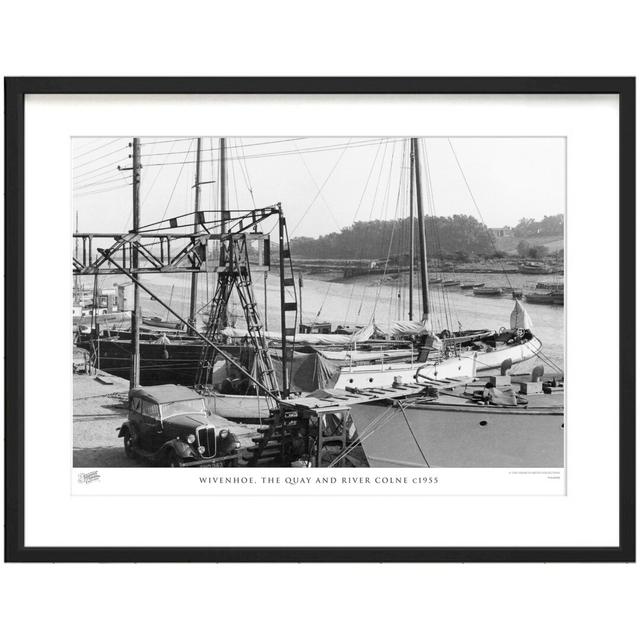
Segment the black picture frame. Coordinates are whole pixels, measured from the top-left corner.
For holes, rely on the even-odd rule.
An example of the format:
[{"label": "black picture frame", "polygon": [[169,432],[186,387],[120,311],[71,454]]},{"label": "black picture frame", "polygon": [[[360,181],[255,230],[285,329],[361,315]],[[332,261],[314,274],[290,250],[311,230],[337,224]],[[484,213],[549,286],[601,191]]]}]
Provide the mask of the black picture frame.
[{"label": "black picture frame", "polygon": [[[625,77],[359,77],[41,77],[5,78],[5,469],[5,561],[12,562],[635,562],[635,332],[635,126],[635,78]],[[610,547],[342,547],[239,547],[233,548],[143,547],[26,547],[24,539],[24,347],[25,343],[24,318],[24,177],[25,173],[24,120],[25,96],[29,94],[524,94],[615,94],[619,97],[620,283],[620,335],[625,344],[620,343],[619,506],[619,545]]]}]

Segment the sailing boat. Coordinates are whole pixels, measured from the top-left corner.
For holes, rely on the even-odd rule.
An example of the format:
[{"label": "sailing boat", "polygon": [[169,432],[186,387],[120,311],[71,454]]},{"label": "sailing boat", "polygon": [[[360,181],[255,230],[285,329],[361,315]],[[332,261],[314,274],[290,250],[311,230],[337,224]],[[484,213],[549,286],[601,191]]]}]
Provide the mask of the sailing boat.
[{"label": "sailing boat", "polygon": [[[533,335],[531,319],[517,299],[511,316],[510,329],[496,332],[478,331],[451,333],[447,331],[436,337],[431,329],[429,301],[429,279],[427,271],[426,239],[424,221],[420,165],[419,140],[414,137],[411,141],[410,169],[411,185],[410,209],[411,229],[413,233],[413,212],[414,194],[416,202],[420,252],[420,276],[422,296],[422,322],[412,321],[413,303],[412,268],[409,273],[409,322],[394,323],[391,330],[394,334],[421,340],[422,347],[403,362],[385,362],[383,357],[378,364],[352,365],[357,356],[356,350],[346,354],[348,362],[342,369],[335,388],[357,387],[362,388],[392,384],[397,378],[407,382],[418,377],[438,379],[474,376],[478,372],[500,368],[503,362],[508,361],[513,365],[535,357],[543,347],[541,341]],[[413,237],[409,247],[413,252]],[[409,264],[413,264],[412,252]],[[479,288],[483,292],[489,289]]]}]

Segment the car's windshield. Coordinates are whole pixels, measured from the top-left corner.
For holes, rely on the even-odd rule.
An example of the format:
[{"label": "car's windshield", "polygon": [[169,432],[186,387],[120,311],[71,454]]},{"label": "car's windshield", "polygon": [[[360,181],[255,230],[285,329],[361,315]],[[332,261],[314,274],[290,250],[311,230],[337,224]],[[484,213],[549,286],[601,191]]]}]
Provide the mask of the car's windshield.
[{"label": "car's windshield", "polygon": [[205,413],[205,408],[204,401],[201,397],[197,399],[180,401],[164,404],[161,406],[161,410],[163,419],[178,415],[193,413]]}]

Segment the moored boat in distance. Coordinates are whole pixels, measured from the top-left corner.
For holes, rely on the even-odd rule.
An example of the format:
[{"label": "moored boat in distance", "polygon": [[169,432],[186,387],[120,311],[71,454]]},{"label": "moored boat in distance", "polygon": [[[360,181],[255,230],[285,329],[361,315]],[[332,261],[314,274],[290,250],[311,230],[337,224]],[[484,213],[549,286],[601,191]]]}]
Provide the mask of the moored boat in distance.
[{"label": "moored boat in distance", "polygon": [[485,286],[484,283],[461,283],[460,286],[461,289],[468,290],[466,289],[480,288]]},{"label": "moored boat in distance", "polygon": [[551,291],[527,293],[524,297],[526,302],[532,304],[538,304],[555,305],[564,306],[564,291],[557,291],[549,290]]},{"label": "moored boat in distance", "polygon": [[479,287],[473,287],[473,294],[477,296],[492,297],[499,297],[503,295],[503,289],[499,287],[490,287],[483,286]]},{"label": "moored boat in distance", "polygon": [[523,274],[548,274],[552,272],[552,268],[541,262],[530,261],[519,264],[518,271]]},{"label": "moored boat in distance", "polygon": [[461,282],[458,280],[445,280],[441,283],[443,287],[451,287],[460,286]]},{"label": "moored boat in distance", "polygon": [[183,330],[183,326],[181,322],[177,322],[174,320],[164,320],[157,316],[143,316],[142,320],[144,325],[168,329],[175,330]]}]

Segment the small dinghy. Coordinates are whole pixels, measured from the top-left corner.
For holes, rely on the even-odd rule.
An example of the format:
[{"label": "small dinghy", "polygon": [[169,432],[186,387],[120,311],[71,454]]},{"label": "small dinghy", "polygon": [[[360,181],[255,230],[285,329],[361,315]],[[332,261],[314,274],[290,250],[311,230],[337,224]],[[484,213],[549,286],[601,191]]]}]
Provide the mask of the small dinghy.
[{"label": "small dinghy", "polygon": [[500,297],[503,293],[503,289],[498,287],[487,287],[484,286],[480,287],[474,287],[473,294],[477,296],[494,297]]}]

